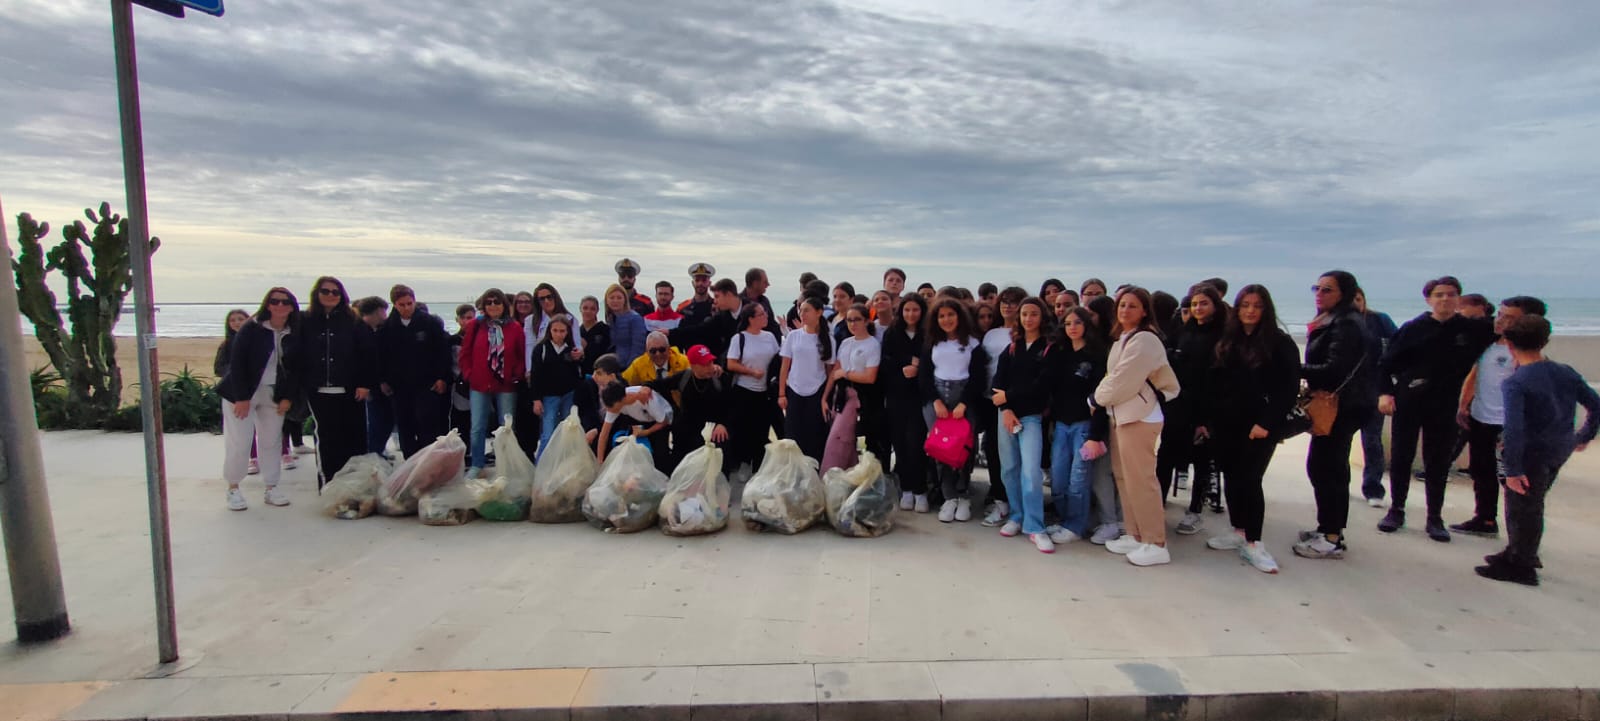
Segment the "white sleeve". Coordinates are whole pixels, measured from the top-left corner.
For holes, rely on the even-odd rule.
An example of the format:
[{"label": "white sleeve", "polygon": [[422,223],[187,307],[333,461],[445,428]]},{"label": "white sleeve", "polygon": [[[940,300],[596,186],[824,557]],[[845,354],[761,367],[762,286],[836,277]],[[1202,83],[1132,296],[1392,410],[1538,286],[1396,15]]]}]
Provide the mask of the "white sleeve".
[{"label": "white sleeve", "polygon": [[870,338],[863,342],[866,349],[866,353],[864,359],[866,368],[875,368],[880,366],[881,362],[881,344],[875,339]]}]

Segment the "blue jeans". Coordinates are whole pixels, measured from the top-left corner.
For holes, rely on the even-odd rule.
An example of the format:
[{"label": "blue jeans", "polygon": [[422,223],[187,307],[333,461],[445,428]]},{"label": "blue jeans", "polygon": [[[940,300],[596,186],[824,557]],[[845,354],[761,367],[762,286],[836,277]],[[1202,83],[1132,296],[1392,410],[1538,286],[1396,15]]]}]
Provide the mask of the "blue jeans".
[{"label": "blue jeans", "polygon": [[395,430],[395,418],[393,408],[389,400],[381,396],[381,392],[374,389],[373,396],[363,403],[365,407],[367,440],[367,452],[381,454],[385,452],[389,440]]},{"label": "blue jeans", "polygon": [[1096,463],[1082,459],[1080,452],[1089,435],[1090,421],[1084,420],[1072,423],[1055,423],[1052,447],[1052,498],[1062,527],[1081,537],[1088,535],[1092,473]]},{"label": "blue jeans", "polygon": [[535,461],[539,460],[555,429],[559,423],[567,418],[574,404],[575,392],[569,392],[559,396],[546,396],[541,399],[544,412],[541,417],[541,424],[542,428]]},{"label": "blue jeans", "polygon": [[1020,430],[1016,433],[1009,432],[1000,424],[996,430],[1002,480],[1011,506],[1009,521],[1020,523],[1025,534],[1043,533],[1044,529],[1042,478],[1043,428],[1041,415],[1030,415],[1019,418]]},{"label": "blue jeans", "polygon": [[1386,416],[1380,413],[1374,413],[1372,417],[1360,430],[1361,445],[1363,450],[1364,463],[1362,475],[1362,489],[1363,497],[1369,499],[1382,499],[1386,496],[1383,478],[1387,463],[1382,435]]},{"label": "blue jeans", "polygon": [[470,464],[472,468],[482,469],[485,465],[485,446],[488,426],[491,413],[497,413],[502,418],[515,412],[517,394],[513,392],[499,393],[490,393],[471,390],[470,395],[471,415]]}]

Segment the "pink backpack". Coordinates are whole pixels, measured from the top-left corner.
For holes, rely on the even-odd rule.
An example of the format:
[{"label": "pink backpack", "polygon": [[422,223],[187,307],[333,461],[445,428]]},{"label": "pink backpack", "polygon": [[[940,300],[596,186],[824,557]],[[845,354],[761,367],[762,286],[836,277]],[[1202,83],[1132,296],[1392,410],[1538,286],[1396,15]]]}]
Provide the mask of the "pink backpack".
[{"label": "pink backpack", "polygon": [[959,469],[965,466],[972,449],[972,434],[971,425],[968,420],[949,417],[936,420],[925,442],[924,450],[930,458],[949,467]]}]

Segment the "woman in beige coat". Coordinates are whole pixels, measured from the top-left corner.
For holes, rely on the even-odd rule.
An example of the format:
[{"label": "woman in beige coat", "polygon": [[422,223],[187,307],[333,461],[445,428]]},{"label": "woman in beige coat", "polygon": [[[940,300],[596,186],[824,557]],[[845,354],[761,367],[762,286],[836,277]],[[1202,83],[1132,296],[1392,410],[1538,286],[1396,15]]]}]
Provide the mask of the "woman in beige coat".
[{"label": "woman in beige coat", "polygon": [[1095,390],[1093,404],[1109,409],[1112,422],[1110,450],[1113,472],[1123,508],[1125,535],[1106,544],[1107,551],[1124,555],[1136,566],[1169,564],[1162,494],[1156,471],[1156,451],[1164,420],[1160,406],[1161,398],[1172,399],[1179,394],[1179,384],[1168,360],[1155,320],[1150,293],[1140,287],[1126,287],[1117,294],[1115,337],[1107,362],[1107,374]]}]

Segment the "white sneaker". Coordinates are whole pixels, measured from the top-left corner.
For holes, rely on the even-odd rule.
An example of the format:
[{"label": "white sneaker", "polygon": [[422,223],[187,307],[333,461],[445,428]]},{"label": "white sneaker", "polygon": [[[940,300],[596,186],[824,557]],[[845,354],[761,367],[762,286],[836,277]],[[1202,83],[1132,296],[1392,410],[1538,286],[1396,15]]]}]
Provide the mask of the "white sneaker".
[{"label": "white sneaker", "polygon": [[258,475],[260,472],[260,467],[258,461],[254,459],[249,461],[247,469],[247,475]]},{"label": "white sneaker", "polygon": [[1212,537],[1207,541],[1206,545],[1213,550],[1238,550],[1242,548],[1246,545],[1245,539],[1243,535],[1237,531],[1230,531],[1230,532]]},{"label": "white sneaker", "polygon": [[1080,540],[1081,537],[1074,532],[1065,528],[1057,527],[1053,530],[1047,529],[1047,534],[1053,543],[1060,544],[1065,544]]},{"label": "white sneaker", "polygon": [[915,496],[913,493],[907,492],[903,492],[900,499],[899,508],[908,511],[914,509]]},{"label": "white sneaker", "polygon": [[1307,558],[1320,559],[1342,559],[1346,550],[1345,544],[1341,542],[1335,543],[1328,540],[1324,535],[1318,534],[1316,537],[1294,544],[1293,551],[1296,555]]},{"label": "white sneaker", "polygon": [[1029,539],[1033,541],[1037,549],[1043,553],[1054,553],[1055,549],[1055,544],[1048,534],[1040,533],[1029,534]]},{"label": "white sneaker", "polygon": [[999,531],[1000,535],[1008,538],[1017,536],[1021,531],[1022,525],[1016,521],[1006,521]]},{"label": "white sneaker", "polygon": [[928,513],[930,509],[929,500],[926,494],[915,495],[914,502],[914,511],[917,513]]},{"label": "white sneaker", "polygon": [[227,507],[233,511],[242,511],[248,508],[247,502],[239,488],[235,487],[231,487],[227,490],[226,497]]},{"label": "white sneaker", "polygon": [[1384,508],[1386,504],[1385,500],[1381,498],[1367,498],[1367,505],[1372,508]]},{"label": "white sneaker", "polygon": [[1176,476],[1175,485],[1176,489],[1182,490],[1189,488],[1189,475],[1187,471],[1180,471]]},{"label": "white sneaker", "polygon": [[1130,564],[1143,567],[1167,564],[1171,562],[1170,554],[1167,548],[1151,544],[1142,544],[1140,547],[1128,553],[1127,558]]},{"label": "white sneaker", "polygon": [[954,520],[961,522],[965,522],[970,520],[972,516],[971,505],[970,500],[965,498],[956,500],[956,507],[954,513]]},{"label": "white sneaker", "polygon": [[1192,535],[1198,533],[1203,529],[1204,525],[1202,517],[1198,514],[1194,513],[1185,513],[1181,521],[1176,527],[1176,532],[1181,535]]},{"label": "white sneaker", "polygon": [[275,486],[267,488],[264,497],[265,503],[272,506],[277,506],[281,507],[290,505],[290,501],[287,495]]},{"label": "white sneaker", "polygon": [[284,470],[293,470],[297,468],[297,462],[296,457],[292,454],[286,454],[282,456],[281,463],[281,468]]},{"label": "white sneaker", "polygon": [[980,524],[986,527],[992,527],[1001,525],[1009,515],[1009,504],[1002,501],[998,501],[993,504]]},{"label": "white sneaker", "polygon": [[1093,533],[1090,540],[1094,545],[1105,545],[1121,536],[1121,529],[1120,524],[1110,523],[1099,526]]},{"label": "white sneaker", "polygon": [[308,455],[314,452],[313,448],[304,444],[293,447],[294,453],[298,455]]},{"label": "white sneaker", "polygon": [[1105,544],[1106,550],[1115,554],[1124,555],[1128,554],[1144,545],[1140,542],[1130,535],[1121,535],[1121,536]]},{"label": "white sneaker", "polygon": [[957,508],[957,503],[955,499],[950,499],[943,502],[938,513],[938,521],[947,523],[953,521],[955,517]]},{"label": "white sneaker", "polygon": [[1247,562],[1258,570],[1270,574],[1277,574],[1280,570],[1275,560],[1260,541],[1252,543],[1247,543],[1239,549],[1240,556]]}]

